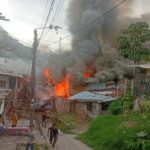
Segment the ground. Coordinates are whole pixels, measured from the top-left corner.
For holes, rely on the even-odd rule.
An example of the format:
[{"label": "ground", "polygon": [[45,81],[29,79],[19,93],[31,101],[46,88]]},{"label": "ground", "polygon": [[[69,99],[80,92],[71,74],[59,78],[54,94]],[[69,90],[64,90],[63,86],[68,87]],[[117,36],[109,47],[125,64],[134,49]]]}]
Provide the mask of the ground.
[{"label": "ground", "polygon": [[[60,135],[57,143],[55,148],[52,149],[57,150],[91,150],[91,149],[79,141],[75,139],[75,135],[66,134],[60,133]],[[1,138],[0,145],[0,150],[16,150],[16,143],[26,143],[27,139],[25,137],[15,136],[5,136]],[[51,147],[49,143],[48,138],[46,137],[47,133],[47,128],[42,128],[46,139],[45,141],[44,138],[40,135],[38,131],[37,130],[37,134],[36,143],[40,144],[42,143],[46,143]],[[28,124],[28,121],[22,120],[21,122],[20,120],[18,127],[20,124],[20,126],[24,125],[24,126]],[[11,123],[7,122],[7,126]],[[50,125],[51,124],[47,125],[50,126]],[[50,147],[49,149],[51,149]]]}]

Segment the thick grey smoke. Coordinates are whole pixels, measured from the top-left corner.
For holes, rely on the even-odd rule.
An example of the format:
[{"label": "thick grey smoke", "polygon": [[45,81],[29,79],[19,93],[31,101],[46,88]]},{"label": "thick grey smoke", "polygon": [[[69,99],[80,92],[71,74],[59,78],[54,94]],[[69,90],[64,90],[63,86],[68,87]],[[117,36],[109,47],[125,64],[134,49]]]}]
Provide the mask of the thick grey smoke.
[{"label": "thick grey smoke", "polygon": [[75,56],[76,54],[78,58],[85,63],[93,62],[92,61],[96,58],[94,57],[101,54],[101,45],[100,40],[102,35],[103,29],[106,24],[114,23],[117,13],[117,11],[115,11],[108,16],[96,21],[96,22],[87,26],[86,25],[90,23],[97,18],[103,14],[114,6],[114,2],[111,0],[105,1],[107,0],[94,0],[96,1],[90,0],[72,0],[69,7],[68,12],[68,23],[70,32],[73,34],[73,39],[72,46],[74,54]]},{"label": "thick grey smoke", "polygon": [[[133,12],[135,5],[136,0],[129,0],[125,1],[122,5],[114,10],[95,22],[91,24],[90,23],[97,18],[113,7],[120,1],[118,0],[71,0],[69,5],[67,19],[68,17],[68,28],[72,35],[72,50],[66,52],[56,53],[51,52],[50,54],[46,56],[38,53],[37,62],[37,76],[42,75],[42,71],[45,65],[51,70],[53,74],[53,78],[58,81],[62,80],[64,73],[69,73],[71,76],[72,83],[80,82],[79,83],[84,82],[83,74],[86,70],[86,65],[91,64],[95,67],[97,72],[95,76],[97,80],[103,80],[112,79],[117,75],[120,79],[123,75],[123,66],[119,58],[115,49],[117,49],[116,38],[121,34],[122,30],[128,27],[132,23],[138,21],[146,21],[146,22],[150,20],[150,14],[145,14],[138,18],[129,17]],[[24,58],[31,59],[31,49],[28,48],[21,45],[16,41],[9,36],[3,40],[6,42],[0,43],[0,56],[13,58],[20,57]],[[85,25],[90,24],[89,27]],[[48,58],[49,62],[47,63]],[[3,46],[5,47],[3,50]]]},{"label": "thick grey smoke", "polygon": [[[93,63],[93,66],[95,66],[98,72],[96,76],[99,77],[100,73],[99,72],[100,67],[98,67],[98,64],[102,66],[101,61],[105,56],[104,56],[105,51],[102,52],[103,42],[106,33],[109,28],[116,23],[119,12],[119,9],[116,9],[107,15],[97,20],[98,17],[102,16],[105,12],[109,10],[113,7],[115,6],[116,2],[113,0],[72,0],[70,3],[68,11],[68,23],[69,29],[73,36],[72,45],[73,52],[76,62],[72,67],[68,69],[71,74],[76,76],[79,81],[83,80],[83,73],[86,69],[86,65],[89,64]],[[96,19],[97,19],[95,22],[91,24],[89,23]],[[105,72],[110,68],[106,67]],[[105,60],[111,59],[106,57]],[[85,26],[89,24],[90,24],[89,26]]]},{"label": "thick grey smoke", "polygon": [[[102,15],[113,7],[121,1],[117,0],[71,0],[68,10],[68,25],[69,29],[73,36],[72,43],[72,52],[74,60],[74,65],[68,69],[69,73],[76,77],[78,81],[83,81],[83,73],[86,69],[85,65],[92,63],[96,68],[97,72],[95,76],[97,80],[109,80],[113,79],[117,76],[118,78],[122,78],[124,73],[123,64],[117,54],[116,50],[111,47],[112,46],[117,49],[117,45],[116,42],[118,37],[121,33],[123,29],[127,28],[130,24],[136,21],[146,21],[145,18],[149,18],[149,15],[144,15],[139,18],[130,18],[130,17],[134,10],[135,5],[137,1],[133,0],[126,1],[118,7],[106,15],[96,21],[95,23],[90,23],[97,18]],[[89,26],[85,26],[89,24]]]}]

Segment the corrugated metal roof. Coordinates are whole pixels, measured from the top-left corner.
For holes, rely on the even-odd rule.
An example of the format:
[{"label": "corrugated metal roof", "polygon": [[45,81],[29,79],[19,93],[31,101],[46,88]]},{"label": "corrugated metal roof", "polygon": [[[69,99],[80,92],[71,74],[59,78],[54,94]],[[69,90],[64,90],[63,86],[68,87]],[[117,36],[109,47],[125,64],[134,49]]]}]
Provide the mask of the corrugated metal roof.
[{"label": "corrugated metal roof", "polygon": [[106,102],[110,101],[115,100],[115,98],[108,96],[101,95],[96,93],[87,91],[84,91],[82,92],[70,97],[69,99],[71,100],[86,101],[95,101],[102,102]]},{"label": "corrugated metal roof", "polygon": [[142,64],[138,66],[141,68],[150,69],[150,64]]},{"label": "corrugated metal roof", "polygon": [[127,67],[132,68],[138,67],[141,68],[150,69],[150,64],[142,64],[138,65],[127,65]]},{"label": "corrugated metal roof", "polygon": [[20,75],[12,73],[5,73],[1,71],[0,70],[0,75],[11,76],[15,77],[19,77],[22,78],[23,76],[24,75]]}]

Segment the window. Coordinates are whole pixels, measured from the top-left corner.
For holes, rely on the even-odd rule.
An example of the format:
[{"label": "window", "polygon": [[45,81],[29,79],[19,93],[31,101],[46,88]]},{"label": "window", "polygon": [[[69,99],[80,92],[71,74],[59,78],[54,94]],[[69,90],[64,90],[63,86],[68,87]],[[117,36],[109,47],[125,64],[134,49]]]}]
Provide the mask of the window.
[{"label": "window", "polygon": [[88,111],[92,111],[92,109],[93,103],[91,102],[87,102],[87,109]]},{"label": "window", "polygon": [[6,88],[6,80],[0,80],[0,88]]},{"label": "window", "polygon": [[106,102],[108,103],[102,103],[102,110],[108,110],[108,108],[110,104],[110,102]]}]

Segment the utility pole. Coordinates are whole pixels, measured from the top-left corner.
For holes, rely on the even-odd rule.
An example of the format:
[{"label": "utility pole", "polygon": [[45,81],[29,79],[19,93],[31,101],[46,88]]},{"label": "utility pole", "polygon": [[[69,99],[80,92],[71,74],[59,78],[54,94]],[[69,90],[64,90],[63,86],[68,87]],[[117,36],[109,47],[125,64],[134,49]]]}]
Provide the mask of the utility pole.
[{"label": "utility pole", "polygon": [[36,55],[38,44],[38,40],[37,38],[38,34],[37,36],[37,31],[35,28],[34,33],[34,40],[32,52],[33,52],[32,55],[32,62],[31,77],[31,91],[30,106],[30,125],[33,125],[34,119],[34,108],[31,106],[33,106],[32,103],[33,105],[36,101],[36,93],[35,89],[36,83],[35,75],[36,69],[35,71],[36,61]]},{"label": "utility pole", "polygon": [[[37,48],[39,44],[39,42],[37,38],[38,34],[37,36],[37,29],[44,29],[42,28],[38,28],[34,29],[34,41],[32,51],[33,52],[32,55],[32,61],[31,76],[31,90],[30,105],[30,125],[33,125],[35,116],[34,114],[35,112],[35,107],[34,109],[36,102],[36,87],[35,89],[36,85],[36,68],[35,70],[36,66],[36,58]],[[53,29],[53,28],[57,31],[59,31],[57,30],[62,28],[58,26],[54,26],[50,25],[49,27],[44,27],[46,28]]]}]

